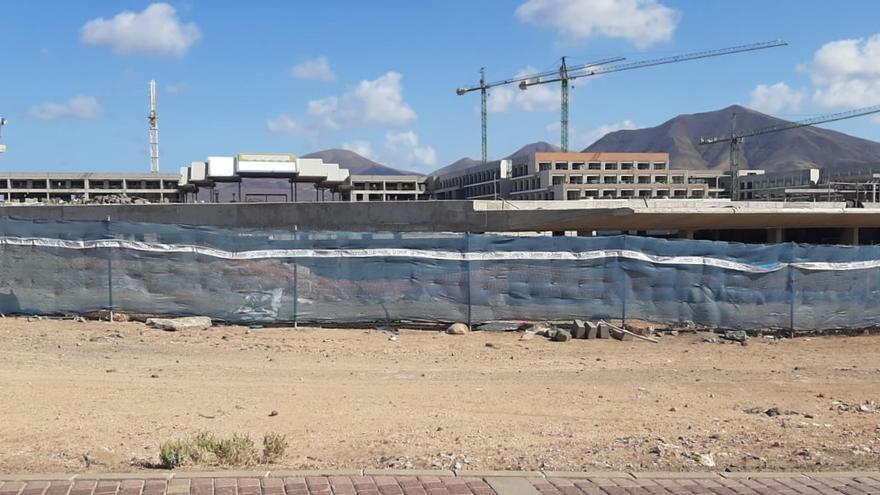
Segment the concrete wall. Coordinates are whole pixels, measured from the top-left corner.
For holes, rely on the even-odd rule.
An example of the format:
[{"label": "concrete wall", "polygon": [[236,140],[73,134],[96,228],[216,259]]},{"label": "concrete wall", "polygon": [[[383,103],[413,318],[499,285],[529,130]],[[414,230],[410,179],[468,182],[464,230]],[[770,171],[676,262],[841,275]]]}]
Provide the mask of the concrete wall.
[{"label": "concrete wall", "polygon": [[662,230],[688,232],[728,229],[796,229],[861,228],[865,230],[880,228],[880,208],[844,208],[841,204],[742,202],[734,205],[728,201],[676,200],[606,200],[592,201],[539,201],[521,202],[499,201],[424,201],[401,203],[274,203],[44,206],[0,207],[0,216],[65,220],[105,220],[109,217],[114,220],[142,222],[250,228],[272,228],[308,230],[477,232],[579,231],[651,231]]}]

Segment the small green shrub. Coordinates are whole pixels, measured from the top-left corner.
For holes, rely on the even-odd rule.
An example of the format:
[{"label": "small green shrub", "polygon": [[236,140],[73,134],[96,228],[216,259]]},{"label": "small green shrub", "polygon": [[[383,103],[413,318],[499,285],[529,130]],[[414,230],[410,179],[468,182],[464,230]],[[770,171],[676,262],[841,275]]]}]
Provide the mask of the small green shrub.
[{"label": "small green shrub", "polygon": [[180,466],[186,463],[190,460],[190,456],[192,449],[190,443],[185,440],[181,439],[166,442],[160,445],[160,463],[164,468],[172,469]]},{"label": "small green shrub", "polygon": [[263,453],[262,460],[266,463],[272,463],[277,461],[282,458],[288,446],[288,443],[285,435],[272,432],[273,433],[268,433],[263,436]]},{"label": "small green shrub", "polygon": [[199,432],[189,439],[181,439],[164,442],[160,446],[160,466],[169,469],[173,469],[189,463],[195,463],[216,464],[228,466],[244,466],[259,462],[272,463],[282,458],[288,446],[286,436],[274,432],[265,434],[262,441],[262,457],[256,447],[255,443],[248,434],[234,434],[230,438],[215,437],[211,432]]},{"label": "small green shrub", "polygon": [[234,433],[230,439],[220,439],[216,441],[213,452],[217,459],[218,463],[225,465],[248,465],[255,461],[257,456],[257,452],[253,441],[248,434],[241,435]]}]

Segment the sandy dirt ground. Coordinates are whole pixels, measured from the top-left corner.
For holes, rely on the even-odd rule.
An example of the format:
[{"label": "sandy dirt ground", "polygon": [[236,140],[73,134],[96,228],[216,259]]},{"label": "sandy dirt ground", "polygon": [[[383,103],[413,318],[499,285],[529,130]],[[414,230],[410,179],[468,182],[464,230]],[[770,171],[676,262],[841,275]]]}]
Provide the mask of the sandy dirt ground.
[{"label": "sandy dirt ground", "polygon": [[549,342],[540,337],[522,342],[515,333],[476,333],[456,337],[432,331],[403,331],[395,342],[381,331],[218,327],[195,333],[168,333],[136,323],[82,322],[0,318],[0,472],[137,471],[144,462],[158,461],[158,443],[204,431],[220,434],[245,431],[258,440],[266,431],[286,434],[291,444],[277,468],[356,468],[360,467],[587,470],[831,470],[877,468],[880,459],[880,336],[818,337],[774,341],[753,338],[747,346],[703,342],[703,336],[693,334],[662,338],[661,343],[602,341]]}]

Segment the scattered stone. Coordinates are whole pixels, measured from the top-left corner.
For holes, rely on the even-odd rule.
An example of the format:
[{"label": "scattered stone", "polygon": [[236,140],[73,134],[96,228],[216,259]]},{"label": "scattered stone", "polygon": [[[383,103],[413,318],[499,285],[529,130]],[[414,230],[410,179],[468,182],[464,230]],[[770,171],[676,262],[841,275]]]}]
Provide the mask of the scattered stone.
[{"label": "scattered stone", "polygon": [[151,373],[150,378],[159,378],[159,375],[157,374],[152,374]]},{"label": "scattered stone", "polygon": [[716,463],[713,454],[710,453],[706,454],[701,454],[699,457],[699,463],[706,467],[715,467]]},{"label": "scattered stone", "polygon": [[212,323],[210,317],[203,317],[197,316],[195,317],[169,318],[150,318],[146,320],[147,325],[159,329],[169,331],[197,331],[206,329],[211,327]]},{"label": "scattered stone", "polygon": [[469,333],[470,331],[469,327],[465,324],[461,323],[454,323],[447,328],[446,333],[450,335],[464,335]]},{"label": "scattered stone", "polygon": [[539,322],[534,324],[530,327],[525,330],[530,331],[542,336],[550,338],[554,335],[557,328],[553,325],[547,322]]},{"label": "scattered stone", "polygon": [[527,330],[520,336],[520,341],[527,341],[533,339],[537,334],[534,332]]},{"label": "scattered stone", "polygon": [[510,332],[519,330],[521,328],[521,324],[513,322],[505,322],[502,321],[498,322],[488,322],[477,326],[477,329],[481,331],[506,332]]},{"label": "scattered stone", "polygon": [[742,343],[748,341],[748,334],[744,331],[728,331],[721,335],[721,338],[725,340]]},{"label": "scattered stone", "polygon": [[117,322],[128,322],[129,318],[127,314],[123,313],[114,312],[112,316],[112,321]]},{"label": "scattered stone", "polygon": [[555,333],[551,339],[552,341],[561,342],[567,342],[572,339],[572,335],[569,331],[562,329],[557,329]]},{"label": "scattered stone", "polygon": [[278,416],[278,414],[279,414],[277,410],[272,410],[269,414],[270,417]]},{"label": "scattered stone", "polygon": [[485,345],[485,347],[497,349],[500,347],[498,345],[492,342],[486,342]]}]

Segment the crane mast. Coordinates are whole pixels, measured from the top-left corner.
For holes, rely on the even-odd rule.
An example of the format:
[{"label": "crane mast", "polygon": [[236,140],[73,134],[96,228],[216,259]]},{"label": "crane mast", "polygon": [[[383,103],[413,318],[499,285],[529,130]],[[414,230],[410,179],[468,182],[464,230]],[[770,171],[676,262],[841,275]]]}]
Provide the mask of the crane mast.
[{"label": "crane mast", "polygon": [[564,56],[560,65],[558,77],[547,79],[522,80],[519,84],[519,89],[526,90],[529,86],[558,82],[562,83],[561,106],[561,146],[563,151],[568,151],[569,91],[569,81],[579,78],[650,67],[706,58],[759,50],[787,45],[785,41],[775,40],[776,41],[763,42],[737,46],[720,49],[695,52],[649,60],[631,62],[623,64],[601,66],[594,69],[588,67],[566,67],[566,61]]},{"label": "crane mast", "polygon": [[818,116],[794,122],[786,122],[767,127],[740,132],[736,132],[736,113],[734,112],[731,119],[731,131],[729,136],[710,138],[700,138],[699,145],[708,145],[729,142],[729,160],[731,180],[731,200],[739,200],[739,183],[738,176],[740,151],[745,138],[780,132],[793,129],[848,119],[872,114],[880,113],[880,105],[836,113]]},{"label": "crane mast", "polygon": [[[467,87],[460,87],[456,89],[456,94],[460,96],[475,91],[479,90],[481,95],[481,125],[482,163],[484,164],[488,161],[487,152],[487,104],[488,90],[495,87],[516,83],[520,83],[531,80],[540,80],[546,77],[551,77],[561,73],[556,70],[547,71],[538,73],[515,77],[493,82],[487,82],[485,75],[485,68],[480,68],[480,80],[478,85]],[[572,70],[580,70],[604,64],[619,62],[626,59],[623,57],[614,57],[571,67]]]},{"label": "crane mast", "polygon": [[155,80],[150,80],[149,87],[150,110],[148,116],[150,139],[150,165],[151,173],[155,174],[159,172],[159,118],[157,110],[157,105],[156,84]]}]

